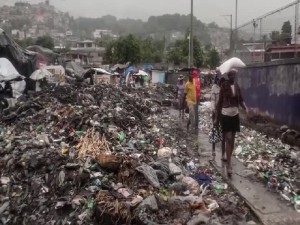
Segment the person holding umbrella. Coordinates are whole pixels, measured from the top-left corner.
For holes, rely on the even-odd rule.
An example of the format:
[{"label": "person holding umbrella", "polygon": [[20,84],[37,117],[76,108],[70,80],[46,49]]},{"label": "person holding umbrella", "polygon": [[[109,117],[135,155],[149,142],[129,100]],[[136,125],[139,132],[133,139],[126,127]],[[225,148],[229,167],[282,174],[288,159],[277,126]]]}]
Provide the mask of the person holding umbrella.
[{"label": "person holding umbrella", "polygon": [[236,82],[237,70],[231,69],[226,80],[222,84],[220,89],[219,98],[216,108],[217,114],[214,124],[216,126],[220,121],[225,140],[225,145],[227,160],[227,173],[228,177],[232,177],[232,166],[231,159],[234,147],[235,139],[235,134],[240,131],[239,107],[243,108],[247,113],[248,110],[241,93],[240,88]]}]

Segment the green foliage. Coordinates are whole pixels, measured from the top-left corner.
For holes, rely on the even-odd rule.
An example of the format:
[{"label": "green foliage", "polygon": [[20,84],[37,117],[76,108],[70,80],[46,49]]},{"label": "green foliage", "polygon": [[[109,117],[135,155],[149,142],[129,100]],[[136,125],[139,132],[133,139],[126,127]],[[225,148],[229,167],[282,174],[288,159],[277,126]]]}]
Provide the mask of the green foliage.
[{"label": "green foliage", "polygon": [[[115,33],[124,36],[132,34],[141,38],[146,38],[151,35],[157,39],[162,39],[165,37],[169,37],[173,31],[178,31],[184,33],[190,26],[190,16],[186,15],[174,14],[175,15],[152,16],[145,22],[141,20],[127,19],[118,19],[113,16],[106,16],[99,18],[85,18],[81,17],[71,22],[71,28],[75,34],[83,38],[91,36],[92,32],[98,28],[111,30]],[[208,32],[207,26],[195,17],[194,18],[194,34],[205,44],[210,42],[210,36]],[[211,24],[210,27],[216,28],[215,24]]]},{"label": "green foliage", "polygon": [[142,62],[149,63],[158,63],[162,62],[164,51],[165,44],[164,40],[155,40],[150,38],[146,38],[148,39],[140,40],[141,48],[141,58]]},{"label": "green foliage", "polygon": [[207,53],[207,59],[206,66],[212,69],[214,69],[218,66],[220,65],[220,57],[219,53],[215,48],[211,48]]},{"label": "green foliage", "polygon": [[40,36],[42,37],[38,37],[35,43],[37,45],[41,46],[45,48],[51,49],[51,51],[54,47],[54,43],[53,39],[49,36]]},{"label": "green foliage", "polygon": [[220,27],[214,22],[212,22],[208,24],[207,27],[210,28],[217,29]]},{"label": "green foliage", "polygon": [[279,42],[281,39],[281,35],[279,31],[272,31],[270,35],[270,39],[273,41]]},{"label": "green foliage", "polygon": [[[188,54],[184,54],[186,53],[186,40],[177,40],[174,45],[175,46],[171,46],[169,52],[168,50],[167,58],[168,62],[171,62],[175,64],[175,65],[179,65],[182,63],[187,62],[187,60]],[[189,45],[189,42],[187,42],[187,45]]]},{"label": "green foliage", "polygon": [[281,31],[272,31],[270,35],[271,40],[274,42],[278,42],[289,43],[292,37],[292,26],[290,22],[291,21],[285,21],[283,25]]},{"label": "green foliage", "polygon": [[105,44],[106,50],[104,58],[105,62],[114,64],[117,63],[125,63],[129,61],[133,63],[137,63],[141,62],[148,63],[158,63],[162,61],[163,57],[165,43],[164,40],[155,40],[150,38],[144,39],[140,39],[132,35],[128,35],[117,40],[108,42],[109,43]]},{"label": "green foliage", "polygon": [[26,38],[28,39],[19,40],[15,40],[15,42],[21,46],[21,47],[26,48],[29,46],[31,46],[35,44],[34,40],[31,38]]},{"label": "green foliage", "polygon": [[[175,65],[179,65],[182,63],[186,63],[188,62],[189,48],[189,41],[187,38],[183,40],[179,40],[175,42],[174,46],[171,46],[167,56],[168,61],[174,63]],[[200,41],[195,37],[194,38],[194,43],[193,41],[194,49],[193,47],[194,64],[196,67],[200,67],[203,65],[204,57],[204,53],[202,49]]]},{"label": "green foliage", "polygon": [[292,26],[290,22],[291,21],[288,21],[284,22],[284,23],[281,30],[281,39],[284,40],[291,39],[292,37]]},{"label": "green foliage", "polygon": [[108,44],[105,54],[105,62],[108,63],[114,63],[112,64],[119,63],[124,63],[128,62],[137,63],[141,61],[141,49],[139,39],[138,39],[132,35],[127,35],[129,36],[123,37],[121,38]]},{"label": "green foliage", "polygon": [[194,38],[194,53],[193,51],[194,59],[194,65],[199,68],[199,67],[203,66],[204,58],[204,53],[202,49],[201,45],[198,39],[196,38]]}]

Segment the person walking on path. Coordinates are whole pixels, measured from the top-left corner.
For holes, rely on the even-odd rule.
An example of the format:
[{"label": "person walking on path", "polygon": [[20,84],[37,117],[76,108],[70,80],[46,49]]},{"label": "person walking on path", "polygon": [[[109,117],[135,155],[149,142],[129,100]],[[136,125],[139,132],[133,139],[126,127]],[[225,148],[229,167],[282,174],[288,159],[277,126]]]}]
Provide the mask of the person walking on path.
[{"label": "person walking on path", "polygon": [[177,89],[176,93],[177,93],[176,99],[177,97],[178,104],[179,114],[179,118],[183,118],[182,119],[184,118],[185,101],[185,97],[184,92],[185,94],[185,88],[184,79],[182,75],[180,75],[178,79]]},{"label": "person walking on path", "polygon": [[221,86],[219,96],[219,100],[217,104],[217,117],[214,124],[217,125],[219,121],[221,122],[222,130],[224,134],[225,140],[225,145],[227,160],[227,173],[228,177],[232,177],[232,166],[231,159],[234,147],[235,139],[235,134],[240,131],[239,106],[243,108],[247,113],[248,111],[246,105],[243,100],[240,89],[238,85],[235,81],[236,76],[237,72],[236,70],[231,70],[228,74],[228,79],[224,81],[224,82]]},{"label": "person walking on path", "polygon": [[196,132],[198,131],[199,119],[199,108],[198,110],[200,101],[201,88],[201,84],[198,73],[196,69],[193,69],[192,73],[193,77],[193,82],[195,86],[196,96],[195,113],[195,126]]},{"label": "person walking on path", "polygon": [[[214,80],[211,92],[211,100],[212,120],[213,124],[216,119],[217,114],[216,107],[217,109],[217,104],[219,100],[220,86],[221,86],[224,80],[224,78],[219,77],[222,75],[218,74],[217,74],[214,79]],[[217,124],[215,127],[214,125],[211,134],[210,141],[212,144],[212,154],[213,160],[215,160],[216,154],[215,150],[216,146],[216,143],[220,142],[220,138],[222,142],[221,148],[222,150],[222,160],[226,160],[225,155],[225,138],[220,128],[220,124]]]},{"label": "person walking on path", "polygon": [[193,75],[194,74],[190,73],[188,81],[185,85],[185,97],[187,105],[189,112],[189,118],[187,124],[188,131],[191,124],[193,129],[194,128],[196,132],[195,115],[195,107],[197,99],[196,97],[196,93],[195,86],[193,80]]}]

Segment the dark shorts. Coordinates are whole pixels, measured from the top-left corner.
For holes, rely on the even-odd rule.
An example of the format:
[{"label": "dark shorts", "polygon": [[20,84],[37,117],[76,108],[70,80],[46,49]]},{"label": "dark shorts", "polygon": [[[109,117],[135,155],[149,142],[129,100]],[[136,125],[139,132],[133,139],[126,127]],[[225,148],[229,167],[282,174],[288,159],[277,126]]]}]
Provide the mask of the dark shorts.
[{"label": "dark shorts", "polygon": [[223,133],[230,132],[240,132],[240,122],[239,115],[233,116],[234,117],[229,116],[221,115],[221,123],[222,131]]},{"label": "dark shorts", "polygon": [[184,97],[180,97],[178,100],[178,109],[180,110],[184,110],[185,108],[185,101]]}]

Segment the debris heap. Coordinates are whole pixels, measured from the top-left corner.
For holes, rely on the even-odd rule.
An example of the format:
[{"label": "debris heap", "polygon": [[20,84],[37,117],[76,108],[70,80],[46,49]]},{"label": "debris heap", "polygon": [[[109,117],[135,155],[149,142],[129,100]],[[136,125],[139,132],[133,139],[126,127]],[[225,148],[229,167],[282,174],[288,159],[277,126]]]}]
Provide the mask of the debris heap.
[{"label": "debris heap", "polygon": [[19,102],[14,107],[4,111],[0,120],[0,168],[1,172],[0,189],[0,224],[11,224],[53,225],[60,224],[171,224],[222,224],[221,221],[233,224],[237,221],[246,221],[250,219],[249,211],[235,194],[231,192],[218,176],[208,169],[199,168],[197,160],[191,160],[187,153],[194,147],[185,131],[180,130],[166,109],[160,106],[173,95],[173,88],[161,86],[143,89],[135,89],[121,88],[108,85],[89,86],[79,85],[57,87],[55,89],[30,94]]}]

